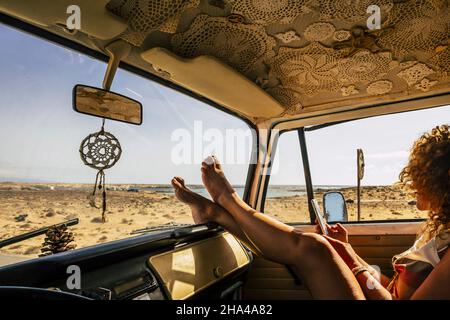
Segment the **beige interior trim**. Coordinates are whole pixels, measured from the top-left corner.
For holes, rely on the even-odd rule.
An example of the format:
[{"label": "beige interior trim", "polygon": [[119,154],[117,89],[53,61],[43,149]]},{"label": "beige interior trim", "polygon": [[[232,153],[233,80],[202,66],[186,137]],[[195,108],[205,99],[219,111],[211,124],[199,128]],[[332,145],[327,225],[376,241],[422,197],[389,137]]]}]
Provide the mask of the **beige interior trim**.
[{"label": "beige interior trim", "polygon": [[[388,223],[385,222],[381,223],[358,223],[356,222],[343,225],[348,230],[350,236],[369,235],[414,235],[418,233],[420,229],[424,222],[420,220],[412,222],[397,222],[393,221]],[[316,226],[312,225],[296,225],[295,228],[300,231],[305,232],[314,232]]]},{"label": "beige interior trim", "polygon": [[105,7],[109,0],[20,0],[2,0],[0,4],[0,11],[23,20],[30,23],[44,27],[60,24],[65,25],[66,21],[69,16],[66,11],[68,6],[73,5],[79,5],[81,13],[81,30],[85,33],[101,40],[106,40],[111,39],[119,35],[126,30],[127,26],[126,22],[109,12]]},{"label": "beige interior trim", "polygon": [[[279,138],[279,134],[275,131],[278,129],[272,129],[269,136],[269,130],[263,130],[267,133],[266,138],[269,140],[264,144],[265,148],[260,152],[260,160],[257,162],[261,162],[261,166],[257,167],[260,171],[254,176],[259,179],[260,179],[260,183],[252,184],[252,188],[256,187],[261,190],[258,194],[257,198],[252,199],[255,210],[261,210],[263,203],[263,189],[267,179],[270,177],[271,163],[276,146],[276,142],[277,142]],[[298,160],[301,161],[301,159]]]},{"label": "beige interior trim", "polygon": [[235,237],[228,233],[223,234],[183,247],[174,250],[150,257],[148,263],[160,277],[166,290],[169,294],[171,299],[178,300],[186,299],[218,281],[222,278],[243,267],[250,263],[250,257],[239,241]]},{"label": "beige interior trim", "polygon": [[450,105],[450,93],[446,93],[438,96],[427,97],[409,101],[401,101],[386,105],[376,105],[372,107],[368,107],[364,108],[351,110],[335,113],[331,110],[327,111],[327,114],[321,115],[317,113],[308,114],[296,120],[291,120],[277,124],[272,128],[280,130],[288,130],[293,128],[297,128],[305,126],[317,125],[332,122],[349,120],[367,117],[385,115],[401,112],[423,109],[440,106]]},{"label": "beige interior trim", "polygon": [[[268,0],[266,10],[260,10],[260,1],[227,1],[223,8],[196,0],[173,1],[123,0],[1,0],[0,11],[19,19],[99,51],[110,42],[119,38],[133,45],[132,54],[124,61],[131,65],[162,77],[168,72],[172,81],[211,100],[257,124],[263,121],[279,121],[297,118],[300,126],[350,119],[357,117],[391,112],[392,105],[386,106],[386,112],[354,110],[374,104],[449,93],[450,83],[448,60],[450,49],[448,38],[449,13],[447,1],[419,1],[413,2],[395,1],[382,10],[385,15],[380,31],[365,30],[360,22],[367,18],[363,2],[341,5],[334,1],[307,1],[303,6],[291,1],[280,3]],[[61,27],[55,28],[55,24],[65,24],[68,15],[66,10],[69,5],[78,5],[81,9],[81,33],[64,32]],[[165,71],[158,74],[153,67]],[[422,32],[425,24],[429,32]],[[163,52],[162,47],[173,53]]]},{"label": "beige interior trim", "polygon": [[174,54],[163,48],[153,48],[141,53],[142,59],[153,65],[154,69],[159,70],[169,75],[171,81],[210,99],[231,110],[247,117],[264,117],[271,118],[277,116],[284,110],[278,102],[255,84],[233,69],[213,57],[207,56],[201,56],[191,59],[184,59]]}]

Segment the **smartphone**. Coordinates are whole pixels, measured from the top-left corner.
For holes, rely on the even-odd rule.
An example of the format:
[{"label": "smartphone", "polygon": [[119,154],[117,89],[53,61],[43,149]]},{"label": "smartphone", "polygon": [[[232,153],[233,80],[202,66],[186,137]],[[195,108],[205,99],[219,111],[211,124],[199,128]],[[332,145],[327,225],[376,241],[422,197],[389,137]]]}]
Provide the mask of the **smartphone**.
[{"label": "smartphone", "polygon": [[320,207],[317,201],[318,200],[312,199],[311,202],[313,209],[315,213],[316,219],[317,217],[318,224],[322,232],[322,234],[327,235],[328,235],[328,230],[326,226],[327,222],[321,211]]}]

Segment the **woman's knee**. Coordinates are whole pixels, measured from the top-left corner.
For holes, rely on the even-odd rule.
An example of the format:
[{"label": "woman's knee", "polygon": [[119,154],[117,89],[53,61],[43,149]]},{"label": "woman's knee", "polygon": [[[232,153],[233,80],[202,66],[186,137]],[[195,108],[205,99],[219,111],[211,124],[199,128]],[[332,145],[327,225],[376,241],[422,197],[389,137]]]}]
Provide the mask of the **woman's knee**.
[{"label": "woman's knee", "polygon": [[318,234],[314,233],[304,233],[299,235],[297,257],[302,260],[307,259],[313,263],[318,262],[322,259],[328,256],[332,256],[332,247],[324,237]]}]

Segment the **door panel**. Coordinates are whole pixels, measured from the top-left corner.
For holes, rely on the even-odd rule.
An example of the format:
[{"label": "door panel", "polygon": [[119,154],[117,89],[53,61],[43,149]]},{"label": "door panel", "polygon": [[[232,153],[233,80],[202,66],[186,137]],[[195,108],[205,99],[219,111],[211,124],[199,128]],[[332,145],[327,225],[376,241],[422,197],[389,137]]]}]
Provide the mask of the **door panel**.
[{"label": "door panel", "polygon": [[305,286],[296,284],[294,278],[286,267],[286,266],[269,261],[260,257],[254,256],[252,267],[248,275],[248,279],[244,287],[243,294],[243,299],[256,300],[272,300],[307,299],[311,299],[311,295]]},{"label": "door panel", "polygon": [[[407,250],[413,243],[415,239],[415,235],[395,236],[377,236],[376,237],[370,236],[352,236],[348,239],[357,254],[370,264],[380,267],[382,273],[387,276],[391,276],[393,272],[391,264],[392,258],[395,255]],[[355,242],[352,242],[357,238]]]},{"label": "door panel", "polygon": [[[392,223],[380,223],[348,224],[345,226],[349,232],[349,241],[355,250],[364,260],[370,264],[379,266],[383,274],[390,277],[392,273],[391,261],[393,256],[406,250],[413,244],[421,222],[394,222]],[[292,275],[285,266],[255,256],[253,264],[248,276],[248,280],[244,288],[243,295],[244,299],[254,300],[259,299],[278,299],[282,300],[293,299],[312,299],[309,291],[304,285],[296,283]],[[297,226],[296,229],[306,232],[313,232],[315,227],[309,226]]]}]

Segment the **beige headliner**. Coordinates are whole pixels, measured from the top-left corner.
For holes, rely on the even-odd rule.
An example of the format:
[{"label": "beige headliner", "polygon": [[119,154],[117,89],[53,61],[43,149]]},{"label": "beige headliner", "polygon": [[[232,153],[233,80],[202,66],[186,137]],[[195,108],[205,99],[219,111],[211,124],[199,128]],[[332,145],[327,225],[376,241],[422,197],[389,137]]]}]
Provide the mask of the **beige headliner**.
[{"label": "beige headliner", "polygon": [[[329,11],[335,4],[329,0],[319,1],[316,7],[313,1],[303,0],[270,1],[262,2],[259,9],[248,0],[216,1],[225,5],[211,6],[207,1],[189,0],[159,1],[160,7],[145,6],[145,0],[40,0],[28,1],[0,0],[0,11],[94,49],[103,52],[106,45],[120,38],[135,46],[125,62],[169,80],[209,99],[261,126],[269,126],[274,122],[297,119],[284,124],[289,127],[376,115],[450,103],[449,95],[444,95],[434,99],[428,97],[450,92],[448,65],[450,24],[447,1],[429,0],[429,7],[422,9],[420,1],[408,0],[398,3],[388,0],[374,0],[387,14],[382,25],[383,34],[364,32],[359,39],[352,28],[366,19],[358,6],[366,4],[363,0],[353,8],[342,6]],[[74,4],[79,5],[82,13],[81,31],[71,34],[62,28],[67,16],[66,7]],[[387,102],[396,102],[428,96],[423,102],[393,104],[383,107],[361,108]],[[428,38],[421,43],[405,42],[413,32]],[[398,17],[413,17],[411,30]],[[414,8],[408,11],[402,7],[405,3]],[[421,29],[424,21],[429,23],[427,30]],[[157,17],[161,24],[149,24]],[[346,42],[338,37],[351,36]],[[379,42],[370,41],[379,35]],[[356,78],[344,78],[347,73]],[[141,5],[130,11],[137,2]],[[364,45],[355,45],[357,39]],[[430,47],[424,47],[422,43],[429,43]]]},{"label": "beige headliner", "polygon": [[144,60],[152,64],[155,69],[167,72],[170,79],[186,88],[203,95],[235,112],[241,113],[248,117],[254,117],[254,105],[258,106],[258,116],[268,118],[275,117],[283,111],[282,107],[276,100],[256,86],[256,85],[240,74],[235,72],[232,68],[209,56],[201,56],[191,59],[183,59],[162,48],[153,48],[142,53],[141,55]]}]

